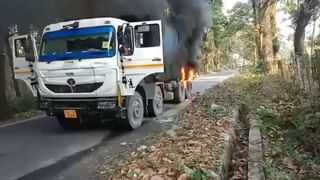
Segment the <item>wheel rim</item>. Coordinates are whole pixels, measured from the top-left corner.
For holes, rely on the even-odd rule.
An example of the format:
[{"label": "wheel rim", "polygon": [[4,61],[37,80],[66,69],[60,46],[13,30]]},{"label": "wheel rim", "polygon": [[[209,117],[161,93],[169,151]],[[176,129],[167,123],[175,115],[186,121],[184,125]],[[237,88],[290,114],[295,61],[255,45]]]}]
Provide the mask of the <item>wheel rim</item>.
[{"label": "wheel rim", "polygon": [[185,88],[182,84],[180,87],[180,97],[182,101],[183,101],[185,97],[185,91],[186,93]]},{"label": "wheel rim", "polygon": [[187,99],[191,98],[192,94],[192,85],[189,83],[188,82],[186,89],[186,99]]},{"label": "wheel rim", "polygon": [[143,107],[142,103],[138,100],[135,100],[132,106],[132,115],[133,119],[132,119],[135,123],[140,122],[143,117]]},{"label": "wheel rim", "polygon": [[163,106],[163,99],[162,92],[159,92],[155,95],[154,100],[154,106],[156,110],[156,111],[161,112],[162,112]]}]

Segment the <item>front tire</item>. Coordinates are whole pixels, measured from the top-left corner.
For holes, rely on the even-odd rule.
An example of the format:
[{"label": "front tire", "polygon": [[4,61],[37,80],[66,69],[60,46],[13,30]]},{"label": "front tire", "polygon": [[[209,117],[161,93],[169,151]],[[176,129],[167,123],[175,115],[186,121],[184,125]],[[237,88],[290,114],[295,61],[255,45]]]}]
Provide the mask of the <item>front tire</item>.
[{"label": "front tire", "polygon": [[153,99],[149,100],[148,105],[148,115],[151,117],[157,117],[161,114],[162,114],[164,107],[163,103],[164,99],[162,91],[160,87],[158,86],[156,86],[155,93],[155,95]]},{"label": "front tire", "polygon": [[186,93],[186,99],[191,100],[192,96],[192,82],[187,82]]},{"label": "front tire", "polygon": [[139,92],[136,91],[134,95],[130,98],[127,110],[127,116],[125,122],[124,122],[126,127],[128,127],[133,130],[138,128],[141,127],[143,121],[144,115],[144,105],[142,97]]}]

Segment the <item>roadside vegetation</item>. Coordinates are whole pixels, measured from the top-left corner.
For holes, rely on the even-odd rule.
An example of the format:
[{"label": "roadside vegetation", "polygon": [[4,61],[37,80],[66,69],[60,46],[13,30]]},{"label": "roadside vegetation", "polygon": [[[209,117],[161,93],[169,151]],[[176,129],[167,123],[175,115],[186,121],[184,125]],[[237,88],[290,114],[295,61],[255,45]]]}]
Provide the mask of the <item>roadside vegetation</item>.
[{"label": "roadside vegetation", "polygon": [[37,109],[37,100],[34,96],[30,95],[23,95],[14,98],[9,105],[10,109],[12,115],[8,118],[7,119],[3,119],[3,123],[7,123],[8,122],[26,120],[24,119],[32,118],[36,116],[43,115],[43,113]]},{"label": "roadside vegetation", "polygon": [[217,95],[215,99],[220,100],[220,103],[230,105],[234,104],[239,105],[244,105],[248,108],[249,118],[254,118],[260,122],[260,126],[263,134],[264,155],[265,159],[264,165],[267,179],[320,179],[320,148],[319,143],[320,139],[319,118],[320,120],[319,96],[318,92],[311,94],[307,92],[297,84],[288,81],[278,76],[268,75],[268,76],[247,70],[243,75],[229,80],[213,94]]},{"label": "roadside vegetation", "polygon": [[12,101],[11,106],[11,107],[15,114],[16,113],[23,113],[27,112],[31,110],[35,110],[37,107],[37,101],[35,97],[31,95],[22,95],[24,96],[17,97]]}]

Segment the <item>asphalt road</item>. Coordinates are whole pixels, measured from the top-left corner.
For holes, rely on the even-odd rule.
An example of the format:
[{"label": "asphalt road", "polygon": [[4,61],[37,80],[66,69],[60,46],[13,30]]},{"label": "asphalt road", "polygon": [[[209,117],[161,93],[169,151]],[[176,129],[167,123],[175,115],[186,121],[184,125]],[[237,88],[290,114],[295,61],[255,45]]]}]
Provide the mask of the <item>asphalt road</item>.
[{"label": "asphalt road", "polygon": [[[58,124],[55,118],[47,117],[46,118],[38,119],[6,127],[0,129],[0,180],[29,179],[88,179],[87,177],[79,178],[71,174],[76,170],[80,170],[85,166],[69,168],[75,162],[80,160],[80,154],[88,156],[90,150],[104,142],[110,141],[111,154],[116,154],[119,150],[113,147],[126,140],[132,141],[152,133],[152,131],[157,129],[155,123],[148,123],[136,131],[128,132],[119,132],[115,129],[105,127],[86,130],[75,132],[65,132]],[[199,92],[204,93],[206,89],[210,88],[221,82],[235,73],[234,71],[226,71],[222,72],[201,76],[194,81],[193,89],[194,93]],[[151,119],[151,121],[166,122],[166,120],[170,121],[170,116],[177,114],[177,109],[185,107],[182,105],[166,105],[166,119]],[[73,159],[66,163],[67,157],[73,157]],[[54,166],[60,162],[65,162],[58,167]],[[52,167],[49,171],[47,167]]]}]

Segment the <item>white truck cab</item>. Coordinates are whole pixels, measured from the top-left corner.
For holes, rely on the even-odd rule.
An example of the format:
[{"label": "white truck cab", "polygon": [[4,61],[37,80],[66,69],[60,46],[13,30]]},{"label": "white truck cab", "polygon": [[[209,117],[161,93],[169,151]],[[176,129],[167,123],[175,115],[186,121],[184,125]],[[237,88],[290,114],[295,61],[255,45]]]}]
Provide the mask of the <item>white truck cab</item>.
[{"label": "white truck cab", "polygon": [[[67,129],[78,127],[85,122],[109,118],[116,119],[117,122],[130,128],[135,129],[141,126],[144,116],[156,116],[162,113],[165,93],[164,83],[157,77],[164,72],[162,26],[161,21],[130,22],[114,18],[95,18],[70,21],[49,25],[43,29],[40,52],[36,53],[36,48],[28,47],[27,61],[35,61],[34,68],[37,75],[37,84],[41,110],[46,110],[48,115],[57,117],[60,124]],[[31,40],[29,44],[36,44]]]}]

